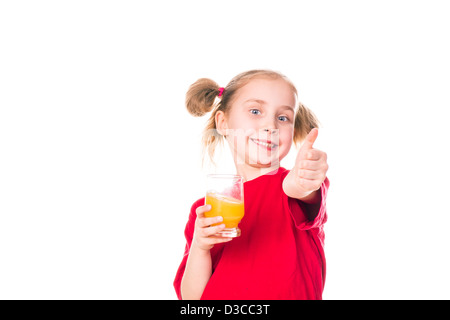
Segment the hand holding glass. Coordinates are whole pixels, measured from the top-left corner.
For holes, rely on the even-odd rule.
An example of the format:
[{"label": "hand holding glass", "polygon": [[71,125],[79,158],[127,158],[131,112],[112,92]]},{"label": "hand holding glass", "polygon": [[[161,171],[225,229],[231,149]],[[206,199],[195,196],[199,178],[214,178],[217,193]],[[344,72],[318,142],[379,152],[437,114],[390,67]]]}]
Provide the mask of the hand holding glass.
[{"label": "hand holding glass", "polygon": [[244,216],[244,197],[243,178],[238,175],[214,174],[207,175],[207,191],[205,199],[205,204],[211,205],[211,210],[205,213],[205,217],[209,217],[222,216],[225,229],[218,233],[217,236],[228,237],[238,237],[241,235],[241,231],[238,227],[239,223]]}]

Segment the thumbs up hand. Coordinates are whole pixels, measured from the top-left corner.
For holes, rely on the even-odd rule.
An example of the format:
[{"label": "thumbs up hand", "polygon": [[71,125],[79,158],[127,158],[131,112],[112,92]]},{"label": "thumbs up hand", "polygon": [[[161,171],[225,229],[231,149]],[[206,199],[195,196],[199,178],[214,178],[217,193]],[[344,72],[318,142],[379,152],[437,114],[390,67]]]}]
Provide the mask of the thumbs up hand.
[{"label": "thumbs up hand", "polygon": [[290,197],[302,200],[309,203],[314,203],[320,198],[316,191],[319,190],[322,184],[325,179],[328,168],[327,160],[327,156],[325,152],[313,148],[314,143],[318,135],[318,129],[316,127],[310,131],[297,155],[294,168],[289,173],[283,181],[283,191]]}]

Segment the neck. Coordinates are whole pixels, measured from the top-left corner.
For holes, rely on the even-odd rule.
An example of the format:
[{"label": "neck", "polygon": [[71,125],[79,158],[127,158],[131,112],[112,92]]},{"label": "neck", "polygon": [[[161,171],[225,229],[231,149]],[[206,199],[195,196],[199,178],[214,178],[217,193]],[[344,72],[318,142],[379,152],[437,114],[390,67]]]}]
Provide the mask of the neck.
[{"label": "neck", "polygon": [[279,168],[279,164],[273,166],[267,167],[261,167],[251,166],[247,164],[243,164],[237,165],[236,163],[236,166],[237,174],[242,176],[244,179],[244,181],[249,181],[259,177],[260,176],[264,175]]}]

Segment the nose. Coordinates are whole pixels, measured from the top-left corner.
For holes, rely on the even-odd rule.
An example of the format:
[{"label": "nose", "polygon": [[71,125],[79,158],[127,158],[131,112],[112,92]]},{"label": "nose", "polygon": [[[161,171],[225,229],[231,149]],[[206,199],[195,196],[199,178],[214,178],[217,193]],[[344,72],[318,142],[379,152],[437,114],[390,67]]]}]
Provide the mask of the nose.
[{"label": "nose", "polygon": [[262,132],[267,135],[274,135],[278,133],[278,127],[277,122],[275,117],[271,116],[266,116],[262,122],[260,123],[261,127],[260,126]]},{"label": "nose", "polygon": [[278,130],[274,128],[268,129],[270,128],[266,128],[262,130],[268,133],[270,132],[271,134],[275,134],[279,131]]}]

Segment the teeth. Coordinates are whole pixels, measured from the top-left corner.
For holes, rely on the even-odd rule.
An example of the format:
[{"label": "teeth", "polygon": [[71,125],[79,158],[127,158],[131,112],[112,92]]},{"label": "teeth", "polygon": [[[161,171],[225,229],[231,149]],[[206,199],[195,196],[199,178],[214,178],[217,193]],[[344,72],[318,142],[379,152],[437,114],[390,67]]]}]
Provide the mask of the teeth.
[{"label": "teeth", "polygon": [[252,142],[253,140],[256,144],[266,147],[274,148],[275,146],[275,144],[271,144],[257,140],[252,139]]}]

